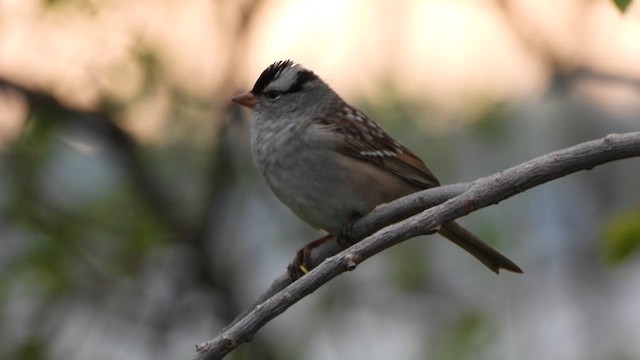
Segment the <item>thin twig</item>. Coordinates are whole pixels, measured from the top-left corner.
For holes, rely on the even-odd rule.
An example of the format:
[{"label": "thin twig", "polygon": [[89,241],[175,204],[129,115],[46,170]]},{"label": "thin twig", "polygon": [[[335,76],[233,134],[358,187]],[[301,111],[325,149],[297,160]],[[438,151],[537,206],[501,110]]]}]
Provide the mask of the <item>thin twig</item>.
[{"label": "thin twig", "polygon": [[[353,224],[351,236],[355,239],[362,239],[387,226],[407,218],[433,206],[438,205],[470,188],[471,183],[460,183],[427,189],[378,206],[372,211],[361,218]],[[293,282],[293,280],[288,273],[284,273],[273,281],[272,285],[264,292],[244,311],[237,316],[223,331],[234,325],[257,306],[262,303]],[[332,239],[312,249],[307,265],[312,269],[319,265],[323,260],[344,250],[342,246],[338,244],[337,240],[334,236]]]},{"label": "thin twig", "polygon": [[368,215],[354,223],[354,228],[364,232],[376,228],[377,224],[387,224],[389,219],[397,219],[397,215],[403,208],[402,203],[414,204],[421,198],[426,202],[423,207],[437,203],[434,199],[443,200],[438,196],[440,190],[449,196],[448,200],[399,222],[386,227],[338,254],[328,258],[306,275],[289,285],[283,278],[288,275],[280,276],[275,283],[279,286],[287,286],[256,306],[224,330],[214,339],[197,346],[196,360],[213,360],[222,358],[242,343],[249,341],[260,328],[301,299],[343,272],[354,269],[359,263],[389,247],[415,236],[433,232],[440,224],[448,222],[484,207],[495,204],[512,196],[554,179],[582,170],[586,170],[611,161],[640,156],[640,131],[622,134],[612,134],[600,139],[587,142],[542,156],[476,181],[472,183],[432,189],[396,201],[387,205],[395,210],[384,216],[380,214],[386,206],[381,206]]}]

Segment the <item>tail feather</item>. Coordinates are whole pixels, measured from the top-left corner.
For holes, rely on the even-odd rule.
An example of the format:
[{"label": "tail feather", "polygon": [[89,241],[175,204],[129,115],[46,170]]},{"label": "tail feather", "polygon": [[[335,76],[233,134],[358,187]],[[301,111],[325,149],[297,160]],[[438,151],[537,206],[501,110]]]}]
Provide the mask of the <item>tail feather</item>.
[{"label": "tail feather", "polygon": [[513,262],[473,234],[455,222],[451,222],[443,225],[439,233],[459,246],[468,252],[480,261],[491,270],[496,273],[501,269],[517,273],[523,273],[523,271]]}]

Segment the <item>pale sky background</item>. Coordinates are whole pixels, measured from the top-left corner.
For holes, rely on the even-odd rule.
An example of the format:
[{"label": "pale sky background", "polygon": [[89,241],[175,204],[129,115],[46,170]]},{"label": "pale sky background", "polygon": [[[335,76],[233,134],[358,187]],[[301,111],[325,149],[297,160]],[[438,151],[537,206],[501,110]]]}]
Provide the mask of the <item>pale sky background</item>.
[{"label": "pale sky background", "polygon": [[[549,59],[553,58],[559,67],[568,71],[577,67],[640,81],[640,6],[636,0],[623,15],[607,0],[588,1],[578,0],[518,0],[505,2],[485,0],[420,0],[394,1],[284,0],[265,2],[249,30],[248,44],[238,44],[230,40],[229,30],[234,28],[241,2],[152,0],[64,1],[45,9],[38,0],[0,0],[0,75],[27,85],[50,90],[64,102],[83,108],[95,108],[104,98],[124,102],[135,97],[143,88],[144,70],[135,59],[137,51],[150,51],[157,55],[165,80],[199,98],[218,97],[226,99],[240,88],[249,88],[263,68],[277,60],[291,58],[314,70],[349,100],[376,95],[381,80],[392,80],[399,89],[427,102],[446,122],[450,114],[465,114],[484,102],[532,99],[549,87]],[[169,95],[160,91],[140,109],[127,108],[121,120],[142,139],[152,139],[167,122],[161,119]],[[636,92],[585,86],[583,93],[606,106],[622,111],[639,108],[640,100]],[[1,115],[0,128],[9,133],[20,128],[14,123],[20,116]],[[220,89],[221,83],[231,76],[238,89]],[[229,66],[231,52],[239,53],[238,60]]]}]

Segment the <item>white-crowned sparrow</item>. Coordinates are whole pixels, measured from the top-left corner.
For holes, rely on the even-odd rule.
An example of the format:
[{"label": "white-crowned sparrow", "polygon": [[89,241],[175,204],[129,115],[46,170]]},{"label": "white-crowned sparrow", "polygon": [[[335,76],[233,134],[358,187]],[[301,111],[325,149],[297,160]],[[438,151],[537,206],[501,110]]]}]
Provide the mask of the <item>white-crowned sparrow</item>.
[{"label": "white-crowned sparrow", "polygon": [[[233,97],[232,101],[252,109],[251,144],[254,159],[268,184],[280,200],[307,223],[335,235],[340,235],[346,221],[369,212],[378,205],[423,189],[439,186],[438,180],[416,155],[396,141],[376,123],[359,110],[349,105],[313,72],[292,61],[288,60],[274,63],[264,70],[250,91]],[[496,273],[501,269],[521,273],[520,267],[453,221],[442,226],[438,232],[467,251]]]}]

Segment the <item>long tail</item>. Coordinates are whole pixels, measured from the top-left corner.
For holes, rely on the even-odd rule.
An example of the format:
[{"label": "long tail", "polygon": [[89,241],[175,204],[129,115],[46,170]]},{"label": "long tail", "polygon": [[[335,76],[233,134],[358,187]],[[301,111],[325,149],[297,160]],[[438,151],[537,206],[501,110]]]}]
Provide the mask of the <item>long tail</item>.
[{"label": "long tail", "polygon": [[480,261],[491,270],[496,273],[501,269],[517,273],[523,273],[523,271],[514,263],[489,245],[484,242],[476,236],[455,222],[451,222],[443,225],[439,232],[442,235],[464,249]]}]

